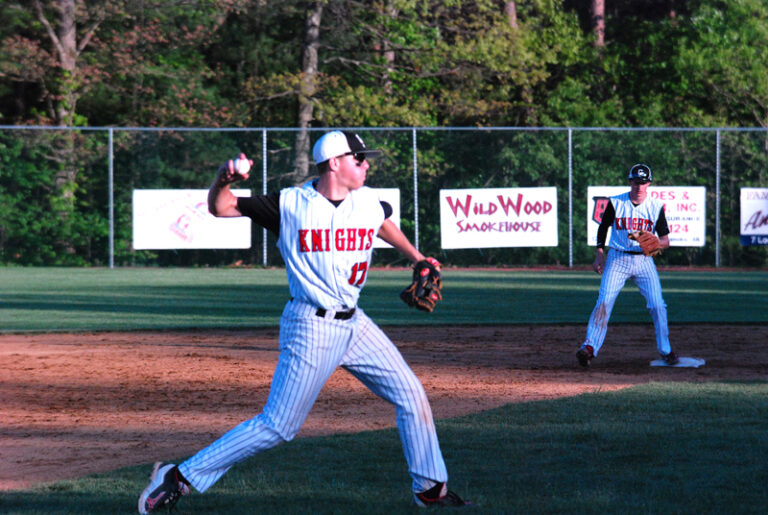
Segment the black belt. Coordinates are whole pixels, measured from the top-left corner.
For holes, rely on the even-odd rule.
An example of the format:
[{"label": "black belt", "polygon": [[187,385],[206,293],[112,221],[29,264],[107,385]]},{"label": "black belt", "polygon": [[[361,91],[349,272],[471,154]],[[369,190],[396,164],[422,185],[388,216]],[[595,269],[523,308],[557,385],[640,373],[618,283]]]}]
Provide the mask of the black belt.
[{"label": "black belt", "polygon": [[[353,316],[357,308],[353,308],[348,311],[336,311],[333,319],[342,320],[347,320],[353,317]],[[324,318],[327,312],[327,310],[323,308],[318,308],[316,312],[316,316]]]},{"label": "black belt", "polygon": [[618,250],[620,252],[633,255],[641,255],[644,253],[641,251],[627,251],[615,249]]}]

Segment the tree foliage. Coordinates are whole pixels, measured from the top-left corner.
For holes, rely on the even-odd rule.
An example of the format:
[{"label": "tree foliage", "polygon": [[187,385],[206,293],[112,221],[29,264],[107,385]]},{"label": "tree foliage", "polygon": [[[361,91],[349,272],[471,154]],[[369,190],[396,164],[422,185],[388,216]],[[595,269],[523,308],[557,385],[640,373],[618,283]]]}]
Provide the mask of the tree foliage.
[{"label": "tree foliage", "polygon": [[[0,29],[0,114],[3,124],[58,124],[57,107],[66,102],[74,114],[64,125],[296,127],[303,77],[302,67],[306,19],[312,5],[322,5],[317,74],[311,96],[315,126],[522,126],[635,125],[658,126],[765,125],[767,9],[761,0],[699,0],[672,4],[666,0],[620,1],[607,4],[605,46],[595,47],[589,2],[537,0],[516,3],[516,21],[511,24],[502,1],[492,0],[457,1],[447,0],[323,0],[315,3],[296,0],[191,0],[183,2],[107,0],[43,0],[27,2],[4,2],[0,9],[5,24]],[[61,7],[68,2],[74,6],[74,69],[66,70],[56,39],[62,23]]]},{"label": "tree foliage", "polygon": [[[2,2],[0,13],[0,123],[17,125],[159,127],[431,127],[755,126],[768,128],[768,8],[762,0],[689,0],[618,0],[606,3],[604,41],[597,45],[591,2],[572,0],[370,0],[186,0],[181,2],[158,0],[32,0]],[[9,167],[0,178],[4,214],[26,208],[45,215],[36,220],[4,216],[0,233],[3,261],[51,263],[105,262],[95,250],[104,240],[103,205],[104,177],[93,177],[92,163],[103,163],[104,141],[79,135],[41,134],[36,137],[2,134],[2,157]],[[508,139],[489,133],[460,152],[447,139],[425,134],[420,171],[430,189],[446,184],[545,185],[562,170],[563,140],[553,136],[534,143],[528,134]],[[116,149],[125,184],[147,184],[147,174],[162,170],[172,185],[183,183],[190,169],[215,158],[188,155],[191,150],[211,154],[211,145],[168,133],[162,149],[146,144],[139,133],[123,133]],[[272,186],[296,174],[294,147],[307,139],[285,137],[272,142],[270,158],[280,170]],[[706,170],[709,157],[680,142],[681,156],[668,156],[691,172]],[[306,65],[308,15],[322,11],[317,42],[317,67]],[[615,156],[630,157],[595,141],[598,150],[614,154],[603,160],[583,158],[584,175],[606,165],[625,167]],[[741,166],[758,166],[768,145],[751,144],[733,159]],[[483,147],[490,173],[474,175],[467,155]],[[393,142],[380,141],[404,161],[410,157]],[[137,255],[120,239],[117,250],[135,260]],[[224,141],[214,157],[234,149],[231,141]],[[540,251],[561,262],[563,249]],[[434,226],[424,237],[435,246],[438,235]],[[28,182],[29,167],[39,170],[34,187]],[[26,239],[36,240],[40,251],[33,257]],[[45,140],[45,148],[32,150],[28,143]],[[668,153],[661,145],[652,147],[661,155]],[[421,204],[428,221],[430,205]]]}]

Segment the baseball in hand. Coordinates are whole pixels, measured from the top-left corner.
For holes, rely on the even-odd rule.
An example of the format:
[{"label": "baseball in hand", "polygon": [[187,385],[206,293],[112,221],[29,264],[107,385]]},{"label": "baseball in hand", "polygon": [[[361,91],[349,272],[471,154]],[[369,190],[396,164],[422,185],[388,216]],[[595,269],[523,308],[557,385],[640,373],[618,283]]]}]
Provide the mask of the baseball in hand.
[{"label": "baseball in hand", "polygon": [[252,160],[247,159],[244,153],[240,153],[238,157],[234,159],[232,165],[232,169],[235,173],[240,175],[244,177],[248,176],[250,169],[253,164]]}]

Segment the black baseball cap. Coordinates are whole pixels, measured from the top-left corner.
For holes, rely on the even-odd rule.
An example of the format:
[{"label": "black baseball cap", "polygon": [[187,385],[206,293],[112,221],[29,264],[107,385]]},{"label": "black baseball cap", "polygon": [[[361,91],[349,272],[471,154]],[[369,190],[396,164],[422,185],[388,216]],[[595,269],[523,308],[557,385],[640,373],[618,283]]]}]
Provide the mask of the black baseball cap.
[{"label": "black baseball cap", "polygon": [[653,180],[651,168],[644,164],[634,164],[629,171],[628,175],[628,179],[644,183],[650,182]]}]

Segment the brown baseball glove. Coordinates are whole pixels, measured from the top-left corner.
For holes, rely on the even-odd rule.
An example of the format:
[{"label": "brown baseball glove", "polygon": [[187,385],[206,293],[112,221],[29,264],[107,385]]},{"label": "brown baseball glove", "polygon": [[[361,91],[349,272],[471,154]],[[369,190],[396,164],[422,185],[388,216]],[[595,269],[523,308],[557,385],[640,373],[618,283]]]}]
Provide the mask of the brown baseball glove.
[{"label": "brown baseball glove", "polygon": [[416,263],[414,267],[412,283],[401,292],[400,296],[403,301],[410,306],[423,311],[432,312],[437,302],[442,299],[441,290],[442,286],[440,269],[442,265],[435,259],[430,257]]},{"label": "brown baseball glove", "polygon": [[643,251],[644,255],[653,257],[663,252],[659,238],[653,233],[645,231],[636,231],[638,232],[633,232],[628,235],[629,238],[638,241]]}]

